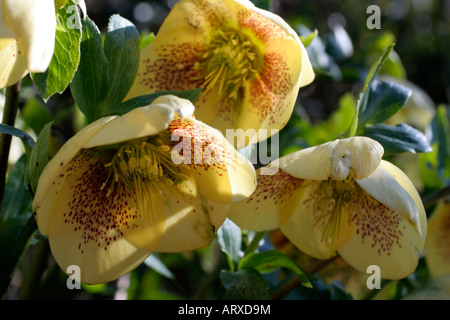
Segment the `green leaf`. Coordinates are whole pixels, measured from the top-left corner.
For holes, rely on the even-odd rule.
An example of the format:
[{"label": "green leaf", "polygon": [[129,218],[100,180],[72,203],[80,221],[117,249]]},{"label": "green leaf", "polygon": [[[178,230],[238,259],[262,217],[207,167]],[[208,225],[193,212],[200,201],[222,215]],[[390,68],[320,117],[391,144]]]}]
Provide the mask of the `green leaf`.
[{"label": "green leaf", "polygon": [[138,96],[131,99],[125,101],[109,109],[109,112],[104,115],[122,115],[130,111],[135,108],[146,106],[152,103],[157,97],[165,95],[174,95],[180,98],[186,99],[194,103],[198,97],[202,90],[201,88],[182,91],[162,91],[146,95]]},{"label": "green leaf", "polygon": [[32,73],[31,76],[42,98],[46,101],[55,93],[62,93],[67,87],[71,81],[77,69],[80,58],[81,29],[72,26],[70,22],[72,18],[80,22],[80,16],[78,10],[68,10],[68,8],[77,8],[73,1],[69,0],[65,6],[56,12],[56,16],[58,25],[55,36],[55,47],[52,59],[48,68],[44,73]]},{"label": "green leaf", "polygon": [[423,152],[430,152],[432,149],[428,140],[424,134],[418,130],[406,124],[402,123],[394,126],[383,124],[378,124],[365,127],[362,135],[369,137],[381,143],[384,148],[385,153],[392,154],[406,152],[416,153]]},{"label": "green leaf", "polygon": [[388,58],[395,44],[390,44],[392,45],[388,46],[377,62],[372,66],[367,75],[362,90],[361,90],[352,123],[348,131],[347,136],[353,136],[356,134],[359,124],[360,114],[364,113],[364,110],[366,110],[369,97],[369,90],[367,90],[370,86],[375,77],[377,76],[381,68],[384,63]]},{"label": "green leaf", "polygon": [[32,148],[34,145],[34,141],[32,137],[30,136],[25,132],[17,128],[4,124],[0,124],[0,133],[8,134],[19,138],[27,145]]},{"label": "green leaf", "polygon": [[438,169],[441,171],[445,169],[450,160],[450,115],[447,109],[443,104],[436,109],[436,114],[431,124],[431,128],[433,137],[432,140],[437,144],[438,148]]},{"label": "green leaf", "polygon": [[101,111],[102,115],[107,113],[109,108],[121,102],[128,92],[134,81],[138,69],[140,53],[139,46],[140,36],[135,26],[129,21],[118,15],[114,15],[110,18],[104,44],[104,51],[108,64],[108,93],[102,104],[103,110]]},{"label": "green leaf", "polygon": [[268,286],[261,274],[253,269],[242,269],[235,272],[231,272],[223,269],[220,274],[220,279],[226,291],[225,294],[225,298],[231,300],[265,300],[269,299]]},{"label": "green leaf", "polygon": [[2,229],[12,221],[24,221],[25,216],[25,221],[30,217],[23,214],[32,210],[26,210],[30,208],[32,198],[31,195],[25,187],[24,182],[24,175],[26,171],[27,161],[26,156],[23,155],[15,164],[11,171],[8,175],[8,179],[5,186],[5,191],[1,207],[0,224]]},{"label": "green leaf", "polygon": [[82,20],[82,37],[80,50],[81,54],[79,65],[71,83],[70,87],[73,97],[79,108],[87,118],[89,123],[93,121],[97,118],[98,111],[98,107],[105,97],[108,89],[108,62],[102,48],[102,37],[100,31],[92,20],[86,18]]},{"label": "green leaf", "polygon": [[172,280],[176,280],[174,275],[164,264],[155,254],[151,254],[144,262],[147,266],[155,271],[161,275]]},{"label": "green leaf", "polygon": [[300,278],[301,282],[303,286],[311,288],[312,286],[309,277],[308,273],[301,269],[290,257],[283,253],[277,250],[271,250],[258,253],[253,253],[249,254],[242,258],[239,264],[239,269],[252,268],[257,270],[262,273],[275,271],[274,270],[281,267],[289,269],[296,273]]},{"label": "green leaf", "polygon": [[420,170],[420,176],[425,187],[431,190],[441,189],[450,183],[450,115],[448,112],[448,107],[441,105],[436,108],[436,113],[429,128],[432,136],[430,140],[431,140],[433,151],[419,156]]},{"label": "green leaf", "polygon": [[37,228],[36,223],[31,211],[32,196],[26,189],[23,183],[27,160],[24,154],[16,163],[8,176],[5,187],[5,194],[2,203],[0,221],[0,245],[2,249],[0,256],[0,297],[5,294],[13,274],[15,268],[23,252],[31,237]]},{"label": "green leaf", "polygon": [[103,48],[101,33],[93,21],[87,18],[83,22],[83,36],[81,44],[81,56],[79,68],[71,84],[71,90],[74,98],[79,108],[85,115],[89,123],[94,121],[101,117],[114,113],[114,107],[122,102],[132,85],[138,69],[140,52],[139,47],[140,38],[137,30],[132,23],[118,15],[114,15],[110,18]]},{"label": "green leaf", "polygon": [[314,32],[309,33],[307,36],[300,36],[300,39],[305,48],[309,47],[309,46],[312,42],[317,36],[318,34],[318,30],[316,29],[315,28]]},{"label": "green leaf", "polygon": [[229,258],[232,262],[237,263],[240,257],[239,255],[241,247],[242,240],[242,236],[241,229],[235,224],[227,218],[222,225],[217,231],[217,236],[219,247],[221,251],[227,254]]},{"label": "green leaf", "polygon": [[367,124],[375,124],[386,121],[401,109],[413,92],[406,87],[393,82],[374,80],[370,83],[367,95],[367,100],[364,105],[360,105],[358,125],[362,127]]},{"label": "green leaf", "polygon": [[34,97],[29,97],[24,106],[21,110],[22,119],[26,125],[32,128],[35,133],[39,133],[45,125],[49,122],[53,120],[53,116],[52,115],[43,103]]},{"label": "green leaf", "polygon": [[38,181],[41,174],[46,165],[49,161],[50,155],[49,151],[50,145],[50,133],[52,122],[46,124],[40,133],[36,142],[36,143],[31,151],[29,159],[25,176],[25,183],[27,187],[34,194],[36,190]]},{"label": "green leaf", "polygon": [[388,46],[379,59],[371,68],[367,76],[363,87],[362,92],[365,92],[368,88],[370,84],[373,80],[378,74],[380,70],[383,65],[387,60],[388,59],[391,52],[396,44],[392,44]]},{"label": "green leaf", "polygon": [[145,34],[144,32],[141,32],[140,38],[140,42],[139,46],[140,50],[144,49],[146,47],[154,41],[155,39],[156,38],[154,33]]}]

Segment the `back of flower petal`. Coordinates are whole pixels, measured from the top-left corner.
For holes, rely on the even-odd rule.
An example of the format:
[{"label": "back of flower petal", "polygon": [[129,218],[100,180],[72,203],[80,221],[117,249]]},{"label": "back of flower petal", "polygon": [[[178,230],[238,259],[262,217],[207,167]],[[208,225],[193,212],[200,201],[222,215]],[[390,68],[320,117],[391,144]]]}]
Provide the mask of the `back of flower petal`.
[{"label": "back of flower petal", "polygon": [[21,79],[28,73],[27,66],[27,61],[18,47],[17,42],[14,38],[0,38],[0,61],[2,62],[2,66],[0,69],[0,89],[10,86],[16,83]]},{"label": "back of flower petal", "polygon": [[350,168],[353,172],[353,178],[360,179],[369,176],[379,165],[384,151],[381,145],[376,141],[366,137],[353,137],[348,139],[337,140],[317,146],[304,149],[285,156],[280,159],[280,167],[290,174],[299,178],[314,180],[328,180],[326,179],[341,180],[346,179],[350,173]]},{"label": "back of flower petal", "polygon": [[188,100],[176,98],[179,100],[165,100],[160,103],[155,102],[147,106],[136,108],[110,122],[95,134],[84,147],[89,148],[114,144],[121,142],[137,139],[158,134],[168,128],[169,124],[176,116],[176,111],[183,112],[188,112],[185,108],[173,106],[172,103],[180,102],[192,105]]},{"label": "back of flower petal", "polygon": [[27,69],[31,72],[44,72],[47,68],[52,57],[55,43],[56,17],[55,9],[53,0],[43,0],[38,2],[31,0],[13,1],[15,0],[3,0],[2,3],[4,11],[3,13],[5,21],[14,32],[20,47],[27,60]]}]

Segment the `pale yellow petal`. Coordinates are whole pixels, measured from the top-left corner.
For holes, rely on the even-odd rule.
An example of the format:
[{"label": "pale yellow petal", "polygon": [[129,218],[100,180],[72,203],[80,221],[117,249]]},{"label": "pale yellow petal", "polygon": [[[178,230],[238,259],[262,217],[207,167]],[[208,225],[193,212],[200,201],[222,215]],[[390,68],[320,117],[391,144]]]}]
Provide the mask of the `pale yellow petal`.
[{"label": "pale yellow petal", "polygon": [[373,201],[370,209],[365,213],[357,215],[356,221],[356,231],[353,236],[343,247],[339,249],[339,253],[344,260],[358,270],[365,273],[367,269],[370,265],[375,265],[379,267],[381,272],[381,277],[387,279],[400,279],[405,277],[412,273],[417,266],[419,256],[423,243],[423,239],[409,222],[402,218],[400,214],[389,208],[379,203],[376,205]]},{"label": "pale yellow petal", "polygon": [[44,169],[39,179],[33,202],[33,211],[37,214],[35,215],[41,234],[47,234],[48,222],[50,211],[55,201],[55,198],[64,182],[70,161],[83,149],[88,141],[109,122],[117,117],[104,117],[92,123],[85,127],[79,132],[65,143],[57,153],[49,162]]},{"label": "pale yellow petal", "polygon": [[[419,217],[417,223],[417,217],[413,217],[407,218],[416,222],[416,226],[420,226],[420,230],[419,232],[422,236],[423,240],[425,240],[427,233],[427,218],[425,210],[420,196],[411,180],[410,180],[406,174],[394,165],[391,163],[383,160],[380,162],[380,166],[386,169],[408,193],[412,198],[417,206]],[[423,244],[419,246],[419,250],[422,250]]]},{"label": "pale yellow petal", "polygon": [[317,146],[304,149],[290,154],[280,158],[280,168],[292,175],[301,178],[312,180],[325,180],[329,179],[340,180],[346,179],[352,169],[354,179],[360,179],[369,176],[379,165],[384,151],[381,145],[376,141],[366,137],[353,137],[348,139],[337,140]]},{"label": "pale yellow petal", "polygon": [[200,194],[195,185],[195,180],[185,180],[179,183],[169,186],[163,186],[163,192],[165,196],[164,206],[159,209],[166,212],[167,219],[164,234],[155,252],[180,252],[193,250],[204,247],[210,244],[214,237],[214,233],[222,224],[225,219],[230,208],[230,204],[216,204],[209,201]]},{"label": "pale yellow petal", "polygon": [[[190,31],[189,27],[190,27],[197,31],[204,32],[208,32],[210,28],[219,26],[226,21],[230,22],[233,17],[229,11],[229,5],[227,8],[227,1],[203,0],[184,0],[178,2],[172,9],[159,30],[157,36],[161,33],[170,32],[174,27],[185,26],[185,30]],[[187,36],[189,32],[186,33]]]},{"label": "pale yellow petal", "polygon": [[[289,38],[276,38],[267,42],[263,58],[263,67],[256,78],[248,82],[243,91],[242,97],[235,100],[224,97],[220,103],[221,108],[216,117],[210,124],[225,134],[227,129],[231,128],[250,133],[264,130],[269,134],[265,136],[271,136],[272,132],[283,128],[290,119],[297,98],[299,87],[299,76],[301,72],[301,66],[298,62],[298,58],[301,53],[297,43],[293,39]],[[234,145],[239,149],[250,143],[254,143],[263,140],[253,133],[253,138],[245,144]],[[275,49],[280,47],[284,47],[283,52]],[[199,114],[198,118],[202,120]]]},{"label": "pale yellow petal", "polygon": [[[351,211],[348,204],[337,205],[335,201],[324,198],[323,192],[326,190],[320,190],[320,181],[306,181],[303,187],[304,191],[301,195],[297,207],[290,217],[281,225],[280,229],[285,236],[298,248],[305,253],[313,257],[320,259],[327,259],[336,255],[336,251],[345,244],[355,231],[355,225],[351,218],[353,213]],[[333,205],[337,209],[333,212]]]},{"label": "pale yellow petal", "polygon": [[300,87],[302,87],[312,83],[315,77],[314,71],[306,50],[299,38],[298,34],[292,29],[290,25],[279,16],[269,11],[264,10],[254,6],[253,4],[248,1],[242,1],[241,3],[245,5],[246,2],[248,7],[262,15],[268,18],[274,22],[282,28],[296,41],[298,45],[301,49],[301,64],[300,62],[301,70],[301,74]]},{"label": "pale yellow petal", "polygon": [[[67,167],[66,178],[56,195],[53,205],[49,208],[50,216],[48,223],[48,236],[53,256],[64,272],[68,266],[74,265],[80,268],[81,281],[92,284],[111,281],[130,271],[135,268],[148,256],[149,252],[138,249],[126,240],[117,223],[117,216],[132,215],[134,211],[128,207],[127,198],[115,192],[107,196],[107,190],[102,190],[101,186],[106,175],[103,163],[97,159],[93,153],[83,152],[73,159]],[[40,214],[39,208],[37,214]]]},{"label": "pale yellow petal", "polygon": [[[380,202],[401,214],[403,218],[410,222],[416,229],[419,234],[422,234],[422,230],[426,230],[420,224],[425,220],[420,217],[424,215],[423,207],[421,202],[415,189],[407,177],[395,166],[383,160],[381,165],[369,176],[365,178],[357,180],[356,181],[363,189]],[[411,184],[410,188],[406,191],[403,187],[395,178],[402,177],[405,183]],[[416,200],[420,200],[420,203],[416,203],[412,196],[409,192],[413,192],[416,196]],[[390,166],[390,171],[384,168]],[[419,213],[419,206],[421,206],[420,211]]]},{"label": "pale yellow petal", "polygon": [[10,86],[16,83],[21,79],[28,73],[27,66],[27,62],[21,51],[18,47],[17,42],[14,38],[0,38],[0,61],[2,61],[2,66],[0,69],[0,89]]},{"label": "pale yellow petal", "polygon": [[297,206],[301,198],[303,190],[301,187],[303,180],[294,177],[280,170],[270,175],[261,175],[261,170],[258,169],[257,187],[253,194],[247,199],[234,203],[228,217],[230,219],[242,229],[256,231],[264,231],[277,228],[288,219]]},{"label": "pale yellow petal", "polygon": [[14,33],[16,38],[23,53],[27,60],[27,69],[31,72],[43,72],[47,69],[52,57],[55,43],[56,21],[56,16],[54,4],[54,0],[42,0],[38,2],[33,0],[24,0],[20,1],[10,0],[2,0],[3,12],[3,17],[6,23]]},{"label": "pale yellow petal", "polygon": [[253,165],[238,152],[234,148],[222,135],[220,132],[199,121],[187,118],[185,119],[177,119],[171,122],[169,128],[174,144],[172,152],[172,159],[179,158],[178,162],[188,165],[190,169],[195,176],[197,186],[201,194],[205,195],[209,199],[215,202],[222,203],[228,203],[241,200],[249,196],[254,190],[256,186],[256,174]]},{"label": "pale yellow petal", "polygon": [[[139,187],[145,190],[137,190],[135,185],[132,191],[121,189],[120,192],[121,203],[119,208],[113,211],[116,227],[126,240],[138,248],[150,252],[154,252],[158,246],[164,233],[166,221],[166,213],[162,209],[166,200],[167,200],[163,193],[153,191],[154,188],[149,183],[144,186]],[[145,198],[140,198],[136,196],[136,192],[143,192],[148,192],[149,197]],[[137,203],[139,200],[141,203]]]},{"label": "pale yellow petal", "polygon": [[86,143],[85,148],[89,148],[113,144],[130,140],[137,139],[157,134],[167,129],[170,122],[174,119],[177,114],[181,117],[191,116],[195,108],[189,100],[176,97],[172,95],[158,97],[150,105],[143,107],[136,108],[110,122],[100,130]]},{"label": "pale yellow petal", "polygon": [[[52,254],[58,264],[62,270],[67,271],[69,266],[76,266],[80,267],[80,282],[90,284],[97,284],[104,283],[115,280],[121,276],[135,269],[149,256],[150,252],[138,249],[122,238],[118,240],[111,242],[106,251],[99,247],[92,241],[85,245],[83,253],[73,246],[80,241],[80,232],[76,233],[71,230],[68,225],[64,225],[59,232],[49,237],[49,241]],[[118,237],[114,229],[107,233],[110,238]]]},{"label": "pale yellow petal", "polygon": [[435,278],[443,275],[450,274],[450,203],[442,199],[437,205],[428,221],[428,226],[427,237],[425,243],[425,260],[430,274]]},{"label": "pale yellow petal", "polygon": [[158,34],[154,42],[147,46],[141,52],[139,65],[136,77],[133,84],[124,101],[137,96],[163,91],[172,90],[180,90],[180,91],[200,88],[203,83],[200,71],[194,69],[195,63],[199,61],[204,51],[204,47],[205,37],[192,26],[183,23],[182,25],[169,28],[168,32]]}]

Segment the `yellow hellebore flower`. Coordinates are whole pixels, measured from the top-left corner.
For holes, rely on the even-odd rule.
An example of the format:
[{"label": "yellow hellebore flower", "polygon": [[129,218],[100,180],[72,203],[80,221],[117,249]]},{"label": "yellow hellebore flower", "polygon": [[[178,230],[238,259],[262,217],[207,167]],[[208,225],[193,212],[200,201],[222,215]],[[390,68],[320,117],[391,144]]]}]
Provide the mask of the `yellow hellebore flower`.
[{"label": "yellow hellebore flower", "polygon": [[450,201],[448,200],[442,200],[438,203],[429,220],[428,229],[428,235],[425,244],[425,258],[429,271],[433,278],[436,278],[450,273],[450,238],[449,234],[450,226]]},{"label": "yellow hellebore flower", "polygon": [[[214,231],[221,226],[227,215],[232,201],[238,201],[250,195],[257,185],[253,166],[234,149],[218,131],[196,120],[193,116],[194,106],[187,100],[168,95],[158,98],[148,106],[134,109],[122,116],[110,116],[99,119],[84,128],[67,142],[44,168],[39,180],[33,204],[36,220],[41,233],[48,236],[53,256],[63,270],[72,265],[80,266],[81,281],[87,283],[99,283],[113,280],[137,267],[152,252],[179,252],[207,246],[214,237]],[[195,146],[194,153],[185,148],[182,155],[172,151],[185,141]],[[183,161],[198,151],[203,151],[203,158],[199,161]],[[211,155],[223,155],[224,162],[211,161]]]},{"label": "yellow hellebore flower", "polygon": [[13,85],[30,72],[43,72],[48,68],[53,54],[55,42],[56,20],[54,0],[0,0],[0,89],[6,87]]},{"label": "yellow hellebore flower", "polygon": [[225,135],[227,129],[242,129],[250,140],[245,142],[240,137],[235,145],[238,149],[249,143],[258,142],[258,129],[278,130],[284,127],[291,115],[298,93],[299,87],[311,83],[314,78],[314,73],[306,51],[294,30],[280,17],[270,12],[257,8],[249,0],[182,0],[174,6],[159,30],[154,41],[141,52],[140,64],[136,79],[126,99],[154,92],[168,90],[185,90],[203,87],[203,91],[196,103],[196,118],[220,130]]},{"label": "yellow hellebore flower", "polygon": [[384,151],[379,143],[367,137],[352,137],[301,150],[278,159],[279,168],[269,164],[264,170],[273,170],[271,175],[263,175],[259,168],[257,181],[258,185],[253,195],[247,199],[234,204],[229,217],[242,228],[250,230],[261,231],[279,228],[292,243],[308,255],[321,259],[327,259],[338,254],[359,271],[366,272],[368,266],[375,265],[380,267],[382,278],[395,279],[404,277],[413,272],[417,265],[419,253],[423,250],[426,233],[426,215],[420,198],[412,183],[402,171],[392,164],[381,159]]}]

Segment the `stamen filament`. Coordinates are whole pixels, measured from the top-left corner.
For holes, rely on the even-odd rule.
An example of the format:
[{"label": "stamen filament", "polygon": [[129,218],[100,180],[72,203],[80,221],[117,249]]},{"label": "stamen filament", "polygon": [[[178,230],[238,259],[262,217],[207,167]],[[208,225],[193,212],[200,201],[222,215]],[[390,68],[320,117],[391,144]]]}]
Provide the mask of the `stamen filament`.
[{"label": "stamen filament", "polygon": [[188,178],[180,170],[187,171],[184,167],[180,168],[171,161],[171,147],[164,144],[161,137],[154,137],[149,139],[136,141],[121,145],[115,152],[110,161],[105,162],[104,167],[109,171],[106,179],[102,184],[100,188],[102,190],[108,188],[106,192],[108,197],[112,195],[117,196],[119,195],[118,189],[121,184],[124,187],[127,194],[131,195],[130,205],[135,208],[139,212],[142,226],[145,226],[146,215],[151,226],[156,211],[152,198],[154,194],[165,193],[162,189],[163,184],[170,186],[175,182]]}]

